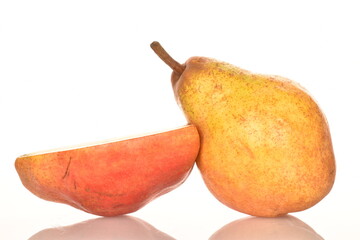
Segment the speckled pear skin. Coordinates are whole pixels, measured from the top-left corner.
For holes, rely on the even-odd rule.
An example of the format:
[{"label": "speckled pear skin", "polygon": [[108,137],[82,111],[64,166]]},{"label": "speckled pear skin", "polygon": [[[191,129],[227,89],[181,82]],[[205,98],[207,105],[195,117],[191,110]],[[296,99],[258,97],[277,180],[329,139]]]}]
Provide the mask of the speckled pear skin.
[{"label": "speckled pear skin", "polygon": [[327,120],[316,102],[303,88],[293,81],[277,76],[271,76],[255,74],[227,63],[204,57],[192,57],[184,65],[185,69],[181,75],[173,71],[172,81],[177,101],[183,110],[189,122],[195,125],[200,133],[201,141],[200,151],[196,163],[209,190],[219,201],[231,208],[241,212],[255,216],[272,217],[303,210],[310,208],[324,198],[330,191],[333,185],[335,177],[335,159]]}]

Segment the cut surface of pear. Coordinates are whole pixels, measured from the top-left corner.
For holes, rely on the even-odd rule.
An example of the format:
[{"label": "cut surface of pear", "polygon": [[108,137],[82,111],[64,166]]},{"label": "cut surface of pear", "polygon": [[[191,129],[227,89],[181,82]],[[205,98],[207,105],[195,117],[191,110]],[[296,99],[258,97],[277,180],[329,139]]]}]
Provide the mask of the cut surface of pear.
[{"label": "cut surface of pear", "polygon": [[82,148],[87,148],[101,145],[113,143],[117,142],[130,140],[138,138],[147,137],[153,135],[160,134],[164,132],[173,131],[184,128],[189,127],[187,126],[181,126],[183,127],[179,127],[171,129],[143,134],[137,134],[129,136],[123,137],[111,138],[98,141],[94,141],[85,143],[78,144],[66,146],[50,149],[34,152],[21,155],[19,158],[45,154],[59,152],[65,151],[74,150]]},{"label": "cut surface of pear", "polygon": [[136,211],[157,197],[174,189],[184,182],[191,171],[199,150],[199,136],[196,128],[192,124],[180,128],[137,137],[110,140],[100,143],[22,155],[15,162],[15,167],[24,186],[35,195],[45,200],[67,204],[90,213],[103,216],[116,216]]},{"label": "cut surface of pear", "polygon": [[[335,180],[335,161],[329,128],[325,116],[314,99],[305,89],[295,82],[282,77],[258,74],[242,69],[234,65],[206,57],[191,57],[181,67],[173,68],[172,80],[175,96],[189,122],[197,127],[201,138],[201,147],[196,163],[208,188],[217,199],[232,209],[255,216],[272,217],[307,209],[315,205],[329,193]],[[151,47],[165,60],[170,62],[169,66],[181,65],[167,57],[155,41]]]}]

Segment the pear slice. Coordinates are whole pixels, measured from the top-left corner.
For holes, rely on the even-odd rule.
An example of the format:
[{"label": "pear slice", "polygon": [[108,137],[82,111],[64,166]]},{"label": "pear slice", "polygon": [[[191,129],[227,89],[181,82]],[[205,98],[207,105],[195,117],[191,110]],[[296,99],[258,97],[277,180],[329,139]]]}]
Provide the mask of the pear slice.
[{"label": "pear slice", "polygon": [[99,143],[95,143],[84,146],[78,146],[22,155],[15,160],[15,167],[24,186],[35,195],[45,200],[67,204],[92,214],[103,216],[116,216],[136,211],[157,197],[174,189],[184,182],[193,168],[199,149],[200,141],[197,129],[192,125],[187,125],[176,129],[137,137],[121,139],[115,139]]}]

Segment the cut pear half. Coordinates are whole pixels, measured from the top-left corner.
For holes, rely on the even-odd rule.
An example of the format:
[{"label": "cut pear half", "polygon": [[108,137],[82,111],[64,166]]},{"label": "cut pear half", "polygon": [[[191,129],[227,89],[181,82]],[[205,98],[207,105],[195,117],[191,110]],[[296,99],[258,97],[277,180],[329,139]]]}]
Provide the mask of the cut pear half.
[{"label": "cut pear half", "polygon": [[102,216],[116,216],[136,211],[157,197],[174,189],[184,182],[193,168],[200,146],[200,139],[196,127],[192,125],[187,125],[176,129],[134,137],[107,140],[100,142],[22,155],[16,159],[15,166],[23,185],[35,195],[45,200],[67,204],[90,213]]}]

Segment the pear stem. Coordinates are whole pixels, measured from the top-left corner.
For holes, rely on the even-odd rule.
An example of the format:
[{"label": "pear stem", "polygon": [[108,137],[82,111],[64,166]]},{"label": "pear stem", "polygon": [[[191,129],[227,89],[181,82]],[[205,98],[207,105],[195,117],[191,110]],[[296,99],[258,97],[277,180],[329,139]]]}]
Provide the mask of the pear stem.
[{"label": "pear stem", "polygon": [[150,46],[153,50],[160,58],[162,60],[174,71],[180,75],[182,74],[185,69],[185,66],[182,65],[172,58],[161,45],[159,42],[155,41],[153,42],[152,42]]}]

